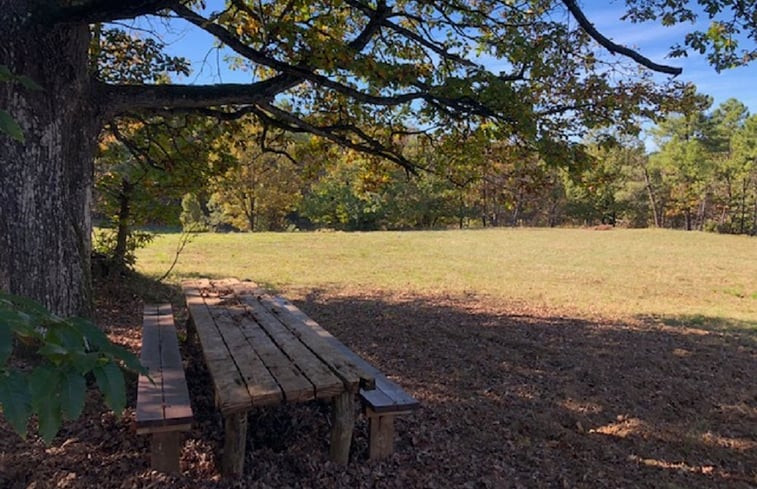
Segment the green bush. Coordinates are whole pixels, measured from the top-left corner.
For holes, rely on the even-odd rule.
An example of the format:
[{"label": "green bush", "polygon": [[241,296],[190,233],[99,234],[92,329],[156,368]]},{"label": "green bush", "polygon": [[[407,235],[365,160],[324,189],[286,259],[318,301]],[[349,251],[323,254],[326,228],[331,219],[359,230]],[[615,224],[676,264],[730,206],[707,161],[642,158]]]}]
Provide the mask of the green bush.
[{"label": "green bush", "polygon": [[136,251],[148,245],[154,238],[153,233],[142,231],[130,230],[126,236],[126,247],[124,251],[123,263],[118,263],[120,259],[117,255],[117,230],[104,228],[96,230],[93,235],[92,250],[94,260],[101,259],[105,261],[103,265],[109,268],[118,267],[122,267],[133,268],[136,262]]},{"label": "green bush", "polygon": [[[141,373],[146,373],[136,356],[109,341],[106,335],[90,321],[80,318],[61,319],[34,301],[0,291],[0,405],[7,421],[21,437],[26,438],[30,418],[37,416],[39,436],[48,444],[57,433],[63,421],[77,419],[84,408],[86,392],[86,379],[91,373],[108,406],[119,416],[126,405],[125,384],[122,368]],[[15,357],[21,356],[21,351],[26,352],[22,361]]]}]

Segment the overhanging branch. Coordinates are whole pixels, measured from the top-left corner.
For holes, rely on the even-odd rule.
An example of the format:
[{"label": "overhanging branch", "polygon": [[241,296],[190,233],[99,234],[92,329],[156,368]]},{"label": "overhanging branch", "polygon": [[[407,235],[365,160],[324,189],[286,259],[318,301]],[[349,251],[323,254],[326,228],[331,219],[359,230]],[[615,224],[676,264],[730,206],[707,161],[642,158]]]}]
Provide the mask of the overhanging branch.
[{"label": "overhanging branch", "polygon": [[[269,103],[261,103],[260,109],[252,111],[265,123],[290,132],[304,132],[323,137],[344,147],[351,148],[363,153],[370,154],[384,158],[401,166],[411,173],[417,173],[420,168],[418,164],[411,161],[387,147],[380,142],[366,135],[356,127],[347,128],[343,125],[339,126],[325,127],[316,126],[292,114]],[[335,131],[335,129],[347,129],[360,136],[363,142],[357,142]]]},{"label": "overhanging branch", "polygon": [[78,2],[71,2],[75,5],[61,7],[52,13],[51,17],[54,22],[77,23],[96,23],[135,18],[143,15],[154,14],[176,3],[176,0],[89,0]]},{"label": "overhanging branch", "polygon": [[271,99],[280,93],[299,84],[301,79],[285,75],[279,75],[260,82],[248,84],[188,85],[115,85],[99,83],[98,90],[106,115],[113,116],[130,110],[171,108],[184,109],[204,108],[214,106],[242,104],[250,104]]},{"label": "overhanging branch", "polygon": [[[303,81],[307,80],[315,85],[325,87],[347,96],[361,103],[382,106],[395,106],[422,98],[425,94],[414,92],[387,96],[373,95],[336,81],[317,73],[309,67],[302,64],[294,65],[274,58],[242,42],[227,29],[220,25],[214,23],[181,4],[171,6],[175,13],[191,23],[211,34],[221,41],[238,54],[251,61],[299,79]],[[357,52],[363,48],[380,26],[380,22],[387,14],[388,10],[377,10],[366,27],[347,47]]]},{"label": "overhanging branch", "polygon": [[562,0],[565,5],[584,31],[612,54],[617,53],[628,57],[651,70],[676,76],[682,73],[682,68],[659,64],[652,61],[648,58],[633,50],[615,43],[600,33],[586,17],[574,0]]}]

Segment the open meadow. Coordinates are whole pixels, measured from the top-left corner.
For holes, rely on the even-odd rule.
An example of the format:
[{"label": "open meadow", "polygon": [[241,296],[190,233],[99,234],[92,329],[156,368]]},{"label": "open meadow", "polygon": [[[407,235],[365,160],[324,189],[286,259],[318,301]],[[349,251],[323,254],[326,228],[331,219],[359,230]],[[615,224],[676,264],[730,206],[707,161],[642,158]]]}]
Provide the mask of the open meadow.
[{"label": "open meadow", "polygon": [[[240,481],[224,481],[219,475],[223,430],[199,343],[183,341],[181,347],[195,420],[181,447],[181,475],[169,476],[149,470],[149,441],[134,432],[135,379],[130,379],[127,414],[119,419],[104,411],[97,393],[91,390],[83,418],[66,425],[50,448],[35,439],[22,443],[0,420],[0,487],[227,488],[661,488],[754,488],[757,484],[757,244],[754,238],[654,230],[517,229],[435,232],[200,234],[185,248],[166,286],[136,275],[98,284],[97,314],[114,340],[138,352],[141,342],[141,302],[171,299],[182,339],[186,313],[176,285],[183,277],[246,277],[284,294],[358,354],[385,373],[421,403],[421,409],[396,419],[395,454],[382,461],[368,461],[368,423],[362,415],[355,426],[350,462],[344,467],[328,461],[331,405],[320,401],[255,409],[250,413],[245,471]],[[139,253],[138,267],[146,276],[159,277],[170,267],[180,235],[166,233]]]},{"label": "open meadow", "polygon": [[[757,240],[748,237],[664,230],[491,229],[483,230],[415,232],[199,234],[185,247],[169,281],[190,277],[233,277],[252,280],[279,291],[306,290],[351,290],[484,297],[511,308],[522,307],[551,314],[624,319],[654,316],[668,320],[700,324],[757,323]],[[174,258],[179,234],[164,234],[139,253],[139,270],[150,276],[161,276]]]}]

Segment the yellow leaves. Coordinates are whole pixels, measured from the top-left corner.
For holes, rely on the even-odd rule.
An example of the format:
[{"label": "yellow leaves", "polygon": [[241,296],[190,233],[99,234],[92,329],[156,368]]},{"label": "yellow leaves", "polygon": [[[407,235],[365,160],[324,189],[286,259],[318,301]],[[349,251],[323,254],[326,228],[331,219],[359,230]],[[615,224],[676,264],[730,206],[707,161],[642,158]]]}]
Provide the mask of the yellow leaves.
[{"label": "yellow leaves", "polygon": [[262,27],[260,22],[248,16],[245,16],[240,19],[236,21],[235,31],[237,35],[241,38],[250,37],[257,37],[261,34]]}]

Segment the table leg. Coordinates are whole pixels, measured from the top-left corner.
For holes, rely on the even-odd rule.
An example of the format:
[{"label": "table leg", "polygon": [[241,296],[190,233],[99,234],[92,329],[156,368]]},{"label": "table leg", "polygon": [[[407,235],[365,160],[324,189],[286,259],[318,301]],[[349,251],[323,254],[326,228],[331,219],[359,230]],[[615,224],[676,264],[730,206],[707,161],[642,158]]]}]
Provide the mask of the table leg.
[{"label": "table leg", "polygon": [[333,422],[331,436],[330,456],[331,460],[341,464],[347,464],[349,459],[349,454],[353,430],[355,421],[354,393],[347,391],[334,398],[333,403]]},{"label": "table leg", "polygon": [[243,473],[247,433],[247,412],[233,414],[225,416],[224,421],[225,432],[222,468],[223,475],[229,477],[238,477]]},{"label": "table leg", "polygon": [[394,415],[386,415],[382,416],[367,409],[369,423],[369,460],[376,460],[384,458],[392,454],[393,452],[394,426]]},{"label": "table leg", "polygon": [[180,438],[181,434],[176,430],[171,432],[156,432],[151,435],[151,467],[156,470],[168,473],[180,473],[180,450],[181,452]]},{"label": "table leg", "polygon": [[188,317],[185,324],[186,336],[186,344],[192,344],[197,334],[196,331],[196,327],[191,316]]}]

